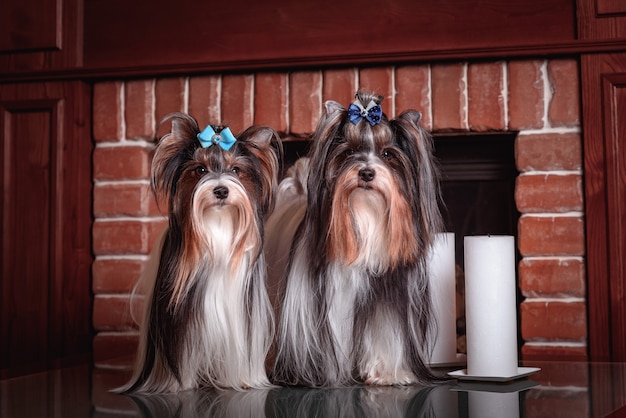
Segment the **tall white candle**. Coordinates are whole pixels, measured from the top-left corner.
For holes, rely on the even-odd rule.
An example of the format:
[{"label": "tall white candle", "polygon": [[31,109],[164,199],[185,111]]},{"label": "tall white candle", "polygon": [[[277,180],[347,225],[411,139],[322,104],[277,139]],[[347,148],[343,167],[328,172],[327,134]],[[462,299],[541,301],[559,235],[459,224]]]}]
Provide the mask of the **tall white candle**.
[{"label": "tall white candle", "polygon": [[470,391],[468,394],[468,417],[473,418],[520,418],[519,392],[502,393],[483,391]]},{"label": "tall white candle", "polygon": [[466,321],[467,359],[467,374],[473,376],[489,376],[504,377],[515,376],[518,370],[517,341],[515,259],[514,236],[473,236],[464,238]]},{"label": "tall white candle", "polygon": [[430,364],[436,364],[457,362],[456,325],[456,294],[455,253],[455,238],[454,233],[441,233],[436,236],[429,258],[429,281],[434,314],[437,324],[435,343],[431,357]]}]

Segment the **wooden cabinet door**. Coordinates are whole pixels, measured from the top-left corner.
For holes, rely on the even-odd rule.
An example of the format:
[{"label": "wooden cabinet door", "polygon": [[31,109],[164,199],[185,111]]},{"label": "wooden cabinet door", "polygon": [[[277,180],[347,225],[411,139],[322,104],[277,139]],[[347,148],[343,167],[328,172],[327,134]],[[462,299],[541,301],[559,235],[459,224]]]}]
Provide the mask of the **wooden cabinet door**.
[{"label": "wooden cabinet door", "polygon": [[590,360],[599,361],[626,361],[626,141],[626,54],[595,54],[582,56],[582,83],[585,168],[585,187],[587,222],[589,333]]},{"label": "wooden cabinet door", "polygon": [[[587,259],[589,342],[589,358],[594,361],[626,361],[626,147],[626,52],[617,53],[591,53],[581,55],[581,78],[584,152]],[[618,0],[577,0],[578,33],[580,39],[587,41],[626,40],[626,3]]]},{"label": "wooden cabinet door", "polygon": [[0,228],[2,235],[0,272],[0,373],[5,376],[43,369],[88,356],[91,348],[90,313],[90,267],[92,259],[90,248],[91,206],[91,153],[93,148],[89,128],[89,86],[80,82],[0,84],[0,173],[2,188],[2,202],[0,206]]}]

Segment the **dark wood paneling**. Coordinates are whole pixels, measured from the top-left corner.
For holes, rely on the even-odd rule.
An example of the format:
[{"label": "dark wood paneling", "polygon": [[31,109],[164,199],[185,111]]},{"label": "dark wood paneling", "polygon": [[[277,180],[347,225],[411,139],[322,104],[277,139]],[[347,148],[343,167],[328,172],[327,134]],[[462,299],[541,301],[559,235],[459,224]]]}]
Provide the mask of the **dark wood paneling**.
[{"label": "dark wood paneling", "polygon": [[50,348],[50,315],[51,306],[48,297],[52,281],[56,280],[54,261],[51,257],[56,246],[52,237],[56,235],[53,226],[54,213],[51,198],[52,188],[59,174],[54,159],[59,135],[51,126],[59,102],[29,103],[33,107],[27,110],[13,107],[4,108],[2,117],[8,128],[4,131],[2,161],[2,178],[4,186],[2,212],[2,278],[1,282],[2,320],[0,339],[11,343],[1,345],[0,368],[6,368],[13,364],[29,364],[47,358]]},{"label": "dark wood paneling", "polygon": [[0,18],[0,52],[22,52],[32,50],[40,50],[59,49],[61,45],[61,0],[20,0],[3,2]]},{"label": "dark wood paneling", "polygon": [[0,374],[8,375],[47,368],[73,357],[87,357],[91,350],[91,318],[90,267],[92,260],[90,249],[91,205],[91,144],[89,128],[89,89],[84,83],[76,82],[0,85],[0,158],[3,198],[0,210],[1,219],[2,247],[0,262],[0,342]]},{"label": "dark wood paneling", "polygon": [[603,90],[603,95],[606,177],[607,199],[607,218],[611,229],[608,235],[608,253],[610,285],[610,304],[612,361],[626,361],[626,150],[624,146],[626,142],[626,54],[619,62],[621,67],[612,69],[620,73],[602,74]]},{"label": "dark wood paneling", "polygon": [[599,54],[582,56],[582,86],[586,216],[587,263],[589,320],[589,341],[590,359],[598,361],[626,361],[626,240],[626,150],[623,146],[626,142],[626,60],[626,54]]},{"label": "dark wood paneling", "polygon": [[0,9],[0,74],[7,73],[39,72],[44,71],[74,69],[82,65],[83,47],[83,0],[3,0]]},{"label": "dark wood paneling", "polygon": [[622,0],[596,0],[596,9],[598,15],[608,15],[621,14],[626,15],[626,3]]},{"label": "dark wood paneling", "polygon": [[169,0],[91,0],[85,3],[85,68],[126,68],[153,66],[165,67],[178,64],[211,64],[230,67],[304,64],[386,60],[432,51],[456,51],[461,58],[464,50],[484,51],[490,48],[507,48],[568,43],[576,39],[575,4],[570,0],[526,0],[469,2],[464,0],[381,0],[377,2],[321,0],[288,1],[282,0],[253,1],[249,0],[234,0],[219,3],[202,1],[173,2]]},{"label": "dark wood paneling", "polygon": [[626,38],[626,2],[617,0],[577,0],[578,27],[579,37],[582,40],[595,40],[618,39]]}]

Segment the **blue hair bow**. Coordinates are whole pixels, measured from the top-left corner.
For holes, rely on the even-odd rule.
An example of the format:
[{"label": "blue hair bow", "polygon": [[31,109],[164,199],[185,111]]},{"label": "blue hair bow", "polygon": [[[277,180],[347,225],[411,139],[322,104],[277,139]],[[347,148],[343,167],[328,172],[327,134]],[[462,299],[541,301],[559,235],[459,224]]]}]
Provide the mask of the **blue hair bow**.
[{"label": "blue hair bow", "polygon": [[215,132],[211,125],[208,125],[203,131],[197,134],[197,137],[203,148],[211,147],[209,146],[216,144],[226,151],[230,149],[236,141],[236,139],[228,127],[225,128],[218,133]]},{"label": "blue hair bow", "polygon": [[381,121],[382,117],[382,107],[371,100],[365,109],[360,102],[356,101],[349,106],[348,113],[349,118],[352,123],[356,125],[364,118],[373,126],[377,124]]}]

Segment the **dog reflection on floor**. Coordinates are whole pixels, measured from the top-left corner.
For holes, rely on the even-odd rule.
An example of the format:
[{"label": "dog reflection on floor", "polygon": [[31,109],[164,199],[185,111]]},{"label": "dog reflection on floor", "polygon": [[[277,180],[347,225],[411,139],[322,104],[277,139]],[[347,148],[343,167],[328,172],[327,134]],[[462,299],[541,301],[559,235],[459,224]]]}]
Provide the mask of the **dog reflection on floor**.
[{"label": "dog reflection on floor", "polygon": [[456,416],[457,404],[457,393],[444,386],[422,388],[417,386],[389,387],[355,386],[338,388],[291,388],[257,389],[246,391],[222,390],[193,390],[168,394],[136,395],[130,396],[141,417],[170,417],[189,418],[212,417],[235,418],[308,418],[331,417],[354,418],[371,417],[408,418],[445,417]]}]

